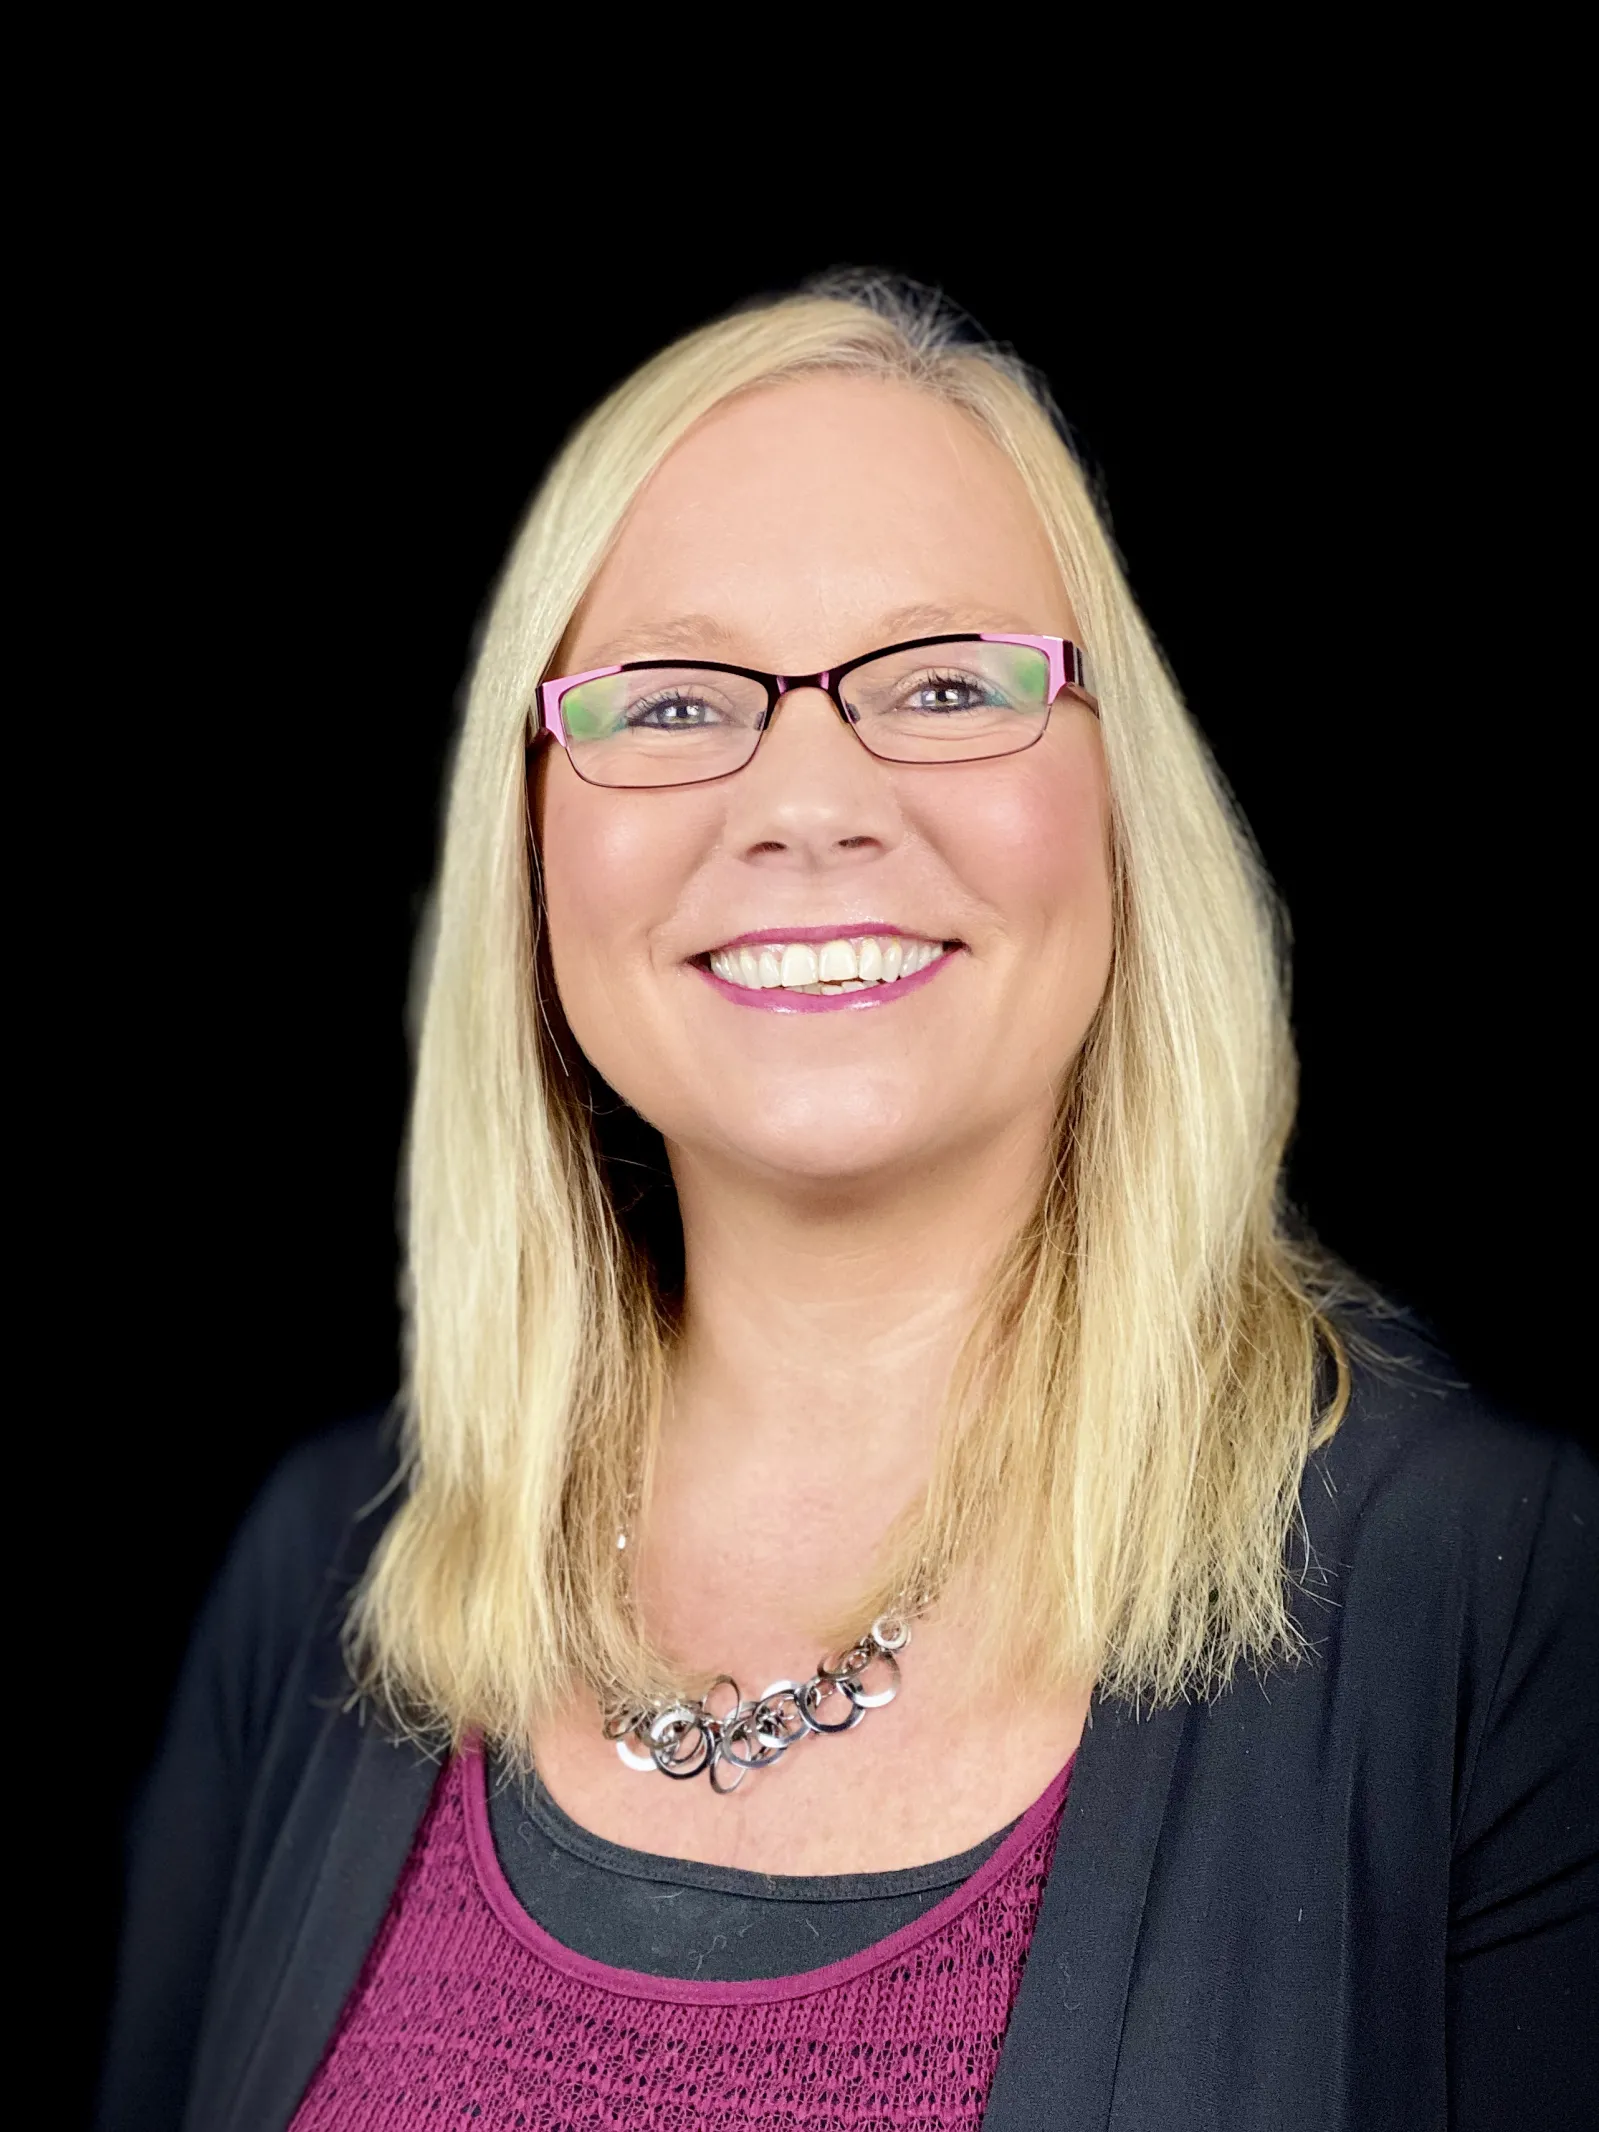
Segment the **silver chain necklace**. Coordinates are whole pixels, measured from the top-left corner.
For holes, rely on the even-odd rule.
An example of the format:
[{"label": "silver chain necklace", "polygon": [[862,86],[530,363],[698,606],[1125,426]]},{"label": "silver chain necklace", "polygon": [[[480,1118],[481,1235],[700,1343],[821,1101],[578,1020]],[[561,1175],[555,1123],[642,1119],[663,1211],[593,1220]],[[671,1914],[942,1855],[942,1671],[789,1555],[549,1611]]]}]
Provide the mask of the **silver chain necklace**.
[{"label": "silver chain necklace", "polygon": [[[885,1613],[833,1662],[823,1661],[808,1681],[780,1680],[756,1698],[745,1698],[732,1676],[718,1676],[703,1697],[649,1705],[612,1706],[604,1715],[603,1729],[627,1767],[685,1780],[706,1773],[713,1790],[723,1795],[736,1790],[750,1770],[772,1767],[801,1738],[842,1734],[859,1724],[868,1710],[886,1706],[898,1695],[901,1678],[897,1655],[912,1639],[908,1620]],[[865,1683],[868,1670],[879,1665],[887,1668],[887,1680],[875,1690]]]},{"label": "silver chain necklace", "polygon": [[[901,1677],[898,1656],[911,1640],[911,1621],[921,1605],[906,1603],[880,1615],[850,1647],[831,1661],[823,1660],[808,1681],[779,1680],[755,1698],[745,1698],[732,1676],[719,1675],[702,1697],[644,1705],[614,1702],[604,1709],[602,1729],[627,1767],[683,1780],[704,1774],[719,1795],[735,1791],[750,1771],[773,1767],[798,1741],[811,1736],[833,1736],[853,1730],[870,1710],[887,1706],[898,1695]],[[866,1683],[872,1668],[886,1668],[886,1677],[875,1689]],[[618,1549],[627,1547],[626,1532],[618,1535]]]}]

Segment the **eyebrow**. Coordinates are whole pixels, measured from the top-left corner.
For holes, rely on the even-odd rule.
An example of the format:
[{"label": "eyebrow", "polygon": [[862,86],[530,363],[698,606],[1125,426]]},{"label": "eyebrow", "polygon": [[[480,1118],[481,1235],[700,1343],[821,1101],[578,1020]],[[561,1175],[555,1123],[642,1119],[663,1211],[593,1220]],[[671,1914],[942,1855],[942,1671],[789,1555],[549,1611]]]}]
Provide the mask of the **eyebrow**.
[{"label": "eyebrow", "polygon": [[[585,669],[668,655],[721,657],[729,664],[753,664],[736,656],[742,642],[738,630],[709,614],[689,613],[641,626],[601,644],[584,658]],[[835,665],[893,642],[946,632],[957,635],[986,631],[1014,634],[1036,634],[1035,620],[984,611],[980,623],[969,619],[975,610],[927,601],[889,610],[876,619],[873,640],[843,651]]]}]

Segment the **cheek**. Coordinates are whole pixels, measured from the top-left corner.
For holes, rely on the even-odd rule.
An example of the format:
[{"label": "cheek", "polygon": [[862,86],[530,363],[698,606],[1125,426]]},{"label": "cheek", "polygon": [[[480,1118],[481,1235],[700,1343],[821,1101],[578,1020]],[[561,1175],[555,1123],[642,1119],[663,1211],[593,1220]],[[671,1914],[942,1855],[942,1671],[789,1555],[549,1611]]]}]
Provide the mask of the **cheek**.
[{"label": "cheek", "polygon": [[604,1072],[606,1057],[614,1057],[619,1033],[637,1015],[629,1016],[624,1002],[630,980],[649,964],[652,932],[670,915],[699,857],[700,838],[692,809],[661,807],[657,795],[606,792],[583,784],[563,759],[546,756],[540,765],[535,792],[535,816],[551,957],[563,1009],[578,1041]]},{"label": "cheek", "polygon": [[558,962],[577,968],[593,954],[611,949],[625,936],[630,912],[636,910],[636,878],[640,871],[640,853],[580,800],[574,803],[558,791],[542,808],[539,820],[539,847],[552,950]]},{"label": "cheek", "polygon": [[950,816],[941,841],[962,874],[994,914],[1001,932],[1019,950],[1044,959],[1054,988],[1063,983],[1074,997],[1086,989],[1097,1003],[1109,971],[1112,902],[1108,791],[1096,727],[1047,752],[1047,737],[1025,777],[996,777],[973,782],[958,813]]}]

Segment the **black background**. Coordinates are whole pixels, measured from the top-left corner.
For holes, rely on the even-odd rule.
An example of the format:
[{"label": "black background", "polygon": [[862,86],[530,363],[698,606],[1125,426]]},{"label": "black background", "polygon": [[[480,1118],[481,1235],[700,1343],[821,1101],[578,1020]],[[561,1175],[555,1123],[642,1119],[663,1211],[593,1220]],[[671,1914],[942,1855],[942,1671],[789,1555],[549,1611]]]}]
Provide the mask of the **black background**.
[{"label": "black background", "polygon": [[[477,618],[513,527],[553,448],[596,397],[666,339],[735,301],[838,263],[883,266],[940,286],[1046,373],[1104,492],[1133,586],[1254,829],[1292,915],[1304,1090],[1292,1183],[1309,1220],[1351,1263],[1432,1318],[1468,1373],[1537,1422],[1592,1432],[1577,1372],[1586,1319],[1575,1097],[1581,946],[1567,911],[1585,851],[1577,652],[1557,526],[1568,402],[1562,269],[1512,221],[1420,178],[1378,199],[1285,203],[1262,172],[1231,201],[1126,216],[1091,244],[1079,214],[789,213],[783,220],[670,209],[584,228],[381,202],[381,188],[213,203],[193,177],[111,227],[96,258],[103,330],[78,364],[63,429],[95,441],[69,478],[67,557],[104,610],[78,620],[118,650],[92,689],[117,738],[94,755],[78,976],[95,1033],[96,1173],[88,1199],[98,1365],[77,1430],[99,1618],[116,1622],[85,1864],[110,1886],[122,1806],[149,1755],[191,1615],[254,1488],[295,1439],[390,1397],[396,1377],[394,1186],[406,1095],[405,997],[411,932],[434,859],[440,783]],[[92,2006],[108,1951],[91,1937],[78,1953]]]}]

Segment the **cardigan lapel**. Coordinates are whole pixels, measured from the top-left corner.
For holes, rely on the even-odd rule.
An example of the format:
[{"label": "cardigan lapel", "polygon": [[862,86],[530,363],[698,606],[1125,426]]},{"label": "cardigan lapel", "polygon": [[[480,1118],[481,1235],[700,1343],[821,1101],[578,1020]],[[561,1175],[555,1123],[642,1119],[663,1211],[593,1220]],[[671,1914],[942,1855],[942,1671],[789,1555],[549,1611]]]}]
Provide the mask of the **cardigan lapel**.
[{"label": "cardigan lapel", "polygon": [[343,1712],[325,1728],[263,1876],[259,1895],[217,1988],[185,2123],[194,2132],[279,2132],[289,2124],[328,2044],[381,1925],[437,1781],[440,1765],[417,1748]]},{"label": "cardigan lapel", "polygon": [[1165,1816],[1177,1751],[1190,1714],[1182,1705],[1137,1720],[1127,1706],[1102,1703],[1097,1699],[1081,1744],[1051,1870],[983,2123],[986,2132],[1103,2132],[1109,2121],[1121,2033],[1146,1893]]}]

